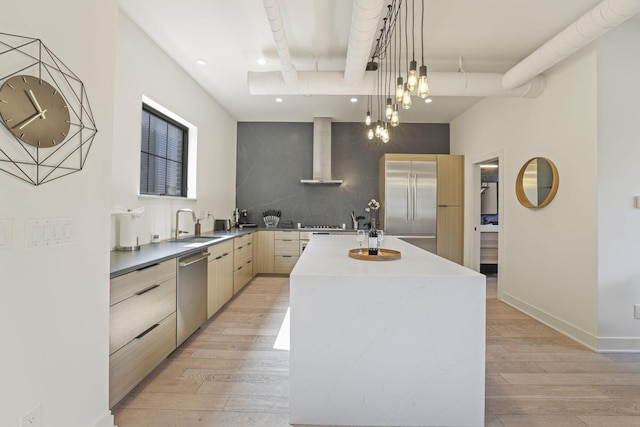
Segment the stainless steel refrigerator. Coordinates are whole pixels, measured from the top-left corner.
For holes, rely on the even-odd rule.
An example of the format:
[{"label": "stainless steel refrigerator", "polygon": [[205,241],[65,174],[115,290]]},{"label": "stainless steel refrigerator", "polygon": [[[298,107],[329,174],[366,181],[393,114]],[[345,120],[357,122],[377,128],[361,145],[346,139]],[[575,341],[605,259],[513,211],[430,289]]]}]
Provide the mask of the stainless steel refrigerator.
[{"label": "stainless steel refrigerator", "polygon": [[386,160],[384,170],[385,175],[384,186],[385,195],[384,218],[384,230],[388,235],[392,235],[435,254],[437,239],[436,233],[437,221],[437,161],[406,161]]}]

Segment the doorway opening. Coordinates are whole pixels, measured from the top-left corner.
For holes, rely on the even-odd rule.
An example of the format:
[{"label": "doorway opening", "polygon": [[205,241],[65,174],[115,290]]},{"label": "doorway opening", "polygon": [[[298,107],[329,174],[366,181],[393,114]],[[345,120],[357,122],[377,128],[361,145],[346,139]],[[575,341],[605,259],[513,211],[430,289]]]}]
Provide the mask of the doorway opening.
[{"label": "doorway opening", "polygon": [[503,156],[501,151],[486,154],[472,160],[472,195],[470,217],[473,233],[471,239],[469,264],[475,270],[486,276],[487,290],[487,298],[497,298],[499,294],[499,273],[501,266],[499,253],[504,249],[500,247],[502,240],[500,232],[504,223],[503,213],[502,180],[503,172],[500,167]]},{"label": "doorway opening", "polygon": [[498,208],[499,180],[499,162],[497,158],[480,164],[480,224],[479,228],[480,232],[480,272],[486,275],[487,291],[487,295],[497,296],[498,267],[499,223],[500,221]]}]

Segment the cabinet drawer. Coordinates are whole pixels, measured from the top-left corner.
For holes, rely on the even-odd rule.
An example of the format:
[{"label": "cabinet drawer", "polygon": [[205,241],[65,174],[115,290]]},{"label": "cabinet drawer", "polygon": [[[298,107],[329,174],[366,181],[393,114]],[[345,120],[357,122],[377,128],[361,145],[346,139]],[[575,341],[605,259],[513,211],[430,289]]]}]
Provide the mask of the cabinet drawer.
[{"label": "cabinet drawer", "polygon": [[253,241],[253,234],[249,234],[234,238],[233,242],[234,244],[234,249],[238,249],[247,245],[251,245]]},{"label": "cabinet drawer", "polygon": [[300,248],[298,239],[294,240],[275,240],[275,245],[274,247],[275,251],[275,255],[289,255],[298,256]]},{"label": "cabinet drawer", "polygon": [[167,261],[145,268],[120,276],[114,278],[110,280],[110,306],[133,296],[138,292],[156,284],[159,284],[171,278],[176,278],[176,260],[172,259]]},{"label": "cabinet drawer", "polygon": [[239,250],[234,251],[234,272],[240,266],[244,265],[248,262],[252,261],[253,256],[253,252],[251,246],[246,246]]},{"label": "cabinet drawer", "polygon": [[496,232],[481,232],[481,248],[497,248],[498,246],[498,233]]},{"label": "cabinet drawer", "polygon": [[208,261],[211,262],[233,252],[234,248],[233,245],[233,241],[229,240],[229,241],[211,246],[208,249],[210,256]]},{"label": "cabinet drawer", "polygon": [[498,262],[498,249],[496,248],[483,248],[481,249],[480,258],[480,263],[483,264],[497,264]]},{"label": "cabinet drawer", "polygon": [[274,272],[278,274],[289,274],[292,270],[299,258],[298,256],[276,255],[274,261]]},{"label": "cabinet drawer", "polygon": [[176,348],[176,314],[174,313],[158,323],[156,327],[143,336],[136,339],[110,356],[109,361],[109,408],[113,407]]},{"label": "cabinet drawer", "polygon": [[235,294],[250,281],[253,275],[252,270],[252,265],[251,261],[240,266],[234,271],[234,280],[233,284],[234,294]]},{"label": "cabinet drawer", "polygon": [[109,355],[116,351],[153,325],[176,311],[176,279],[172,278],[162,284],[156,285],[115,305],[110,307],[110,342]]},{"label": "cabinet drawer", "polygon": [[298,241],[300,237],[300,232],[296,231],[276,231],[275,230],[274,235],[275,240],[293,240]]}]

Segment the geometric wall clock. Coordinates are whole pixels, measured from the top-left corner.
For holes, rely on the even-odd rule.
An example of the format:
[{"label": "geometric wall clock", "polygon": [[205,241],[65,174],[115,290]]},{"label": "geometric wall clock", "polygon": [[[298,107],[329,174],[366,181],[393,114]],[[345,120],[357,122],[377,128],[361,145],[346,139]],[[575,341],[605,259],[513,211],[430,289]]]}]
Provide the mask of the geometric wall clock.
[{"label": "geometric wall clock", "polygon": [[0,129],[0,170],[34,185],[39,185],[65,176],[83,169],[97,130],[84,85],[74,73],[38,39],[4,33],[0,33],[0,121],[3,125]]}]

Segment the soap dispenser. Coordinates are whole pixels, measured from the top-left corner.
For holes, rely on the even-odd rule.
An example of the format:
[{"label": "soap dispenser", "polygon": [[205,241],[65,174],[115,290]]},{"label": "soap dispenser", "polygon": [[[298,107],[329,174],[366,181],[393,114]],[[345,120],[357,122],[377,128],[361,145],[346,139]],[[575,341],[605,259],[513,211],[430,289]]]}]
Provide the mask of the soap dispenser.
[{"label": "soap dispenser", "polygon": [[201,225],[199,221],[201,220],[197,219],[195,226],[195,235],[197,236],[201,235]]}]

